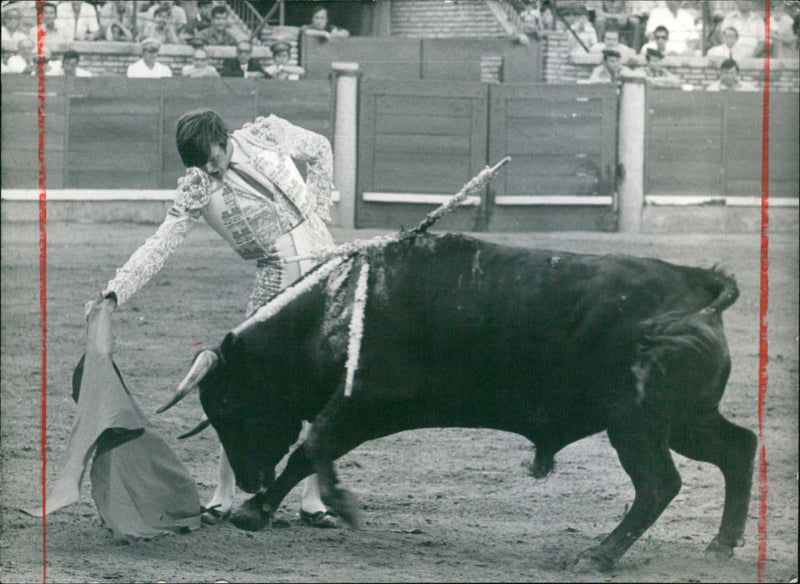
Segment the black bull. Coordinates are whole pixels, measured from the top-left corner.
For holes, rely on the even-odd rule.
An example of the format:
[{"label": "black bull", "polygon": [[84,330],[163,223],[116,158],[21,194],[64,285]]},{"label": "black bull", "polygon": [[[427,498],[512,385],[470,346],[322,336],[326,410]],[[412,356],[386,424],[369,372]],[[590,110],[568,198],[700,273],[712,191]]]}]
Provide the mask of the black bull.
[{"label": "black bull", "polygon": [[[720,270],[679,266],[658,260],[617,255],[599,256],[505,247],[458,235],[423,235],[366,251],[289,302],[267,321],[252,323],[228,334],[214,355],[216,364],[199,383],[202,406],[220,437],[241,488],[256,495],[233,514],[234,524],[245,529],[262,529],[288,492],[308,474],[318,473],[323,500],[352,524],[356,519],[356,500],[338,484],[333,461],[364,442],[406,430],[433,427],[490,428],[518,433],[536,444],[533,474],[541,478],[553,468],[555,453],[572,442],[605,430],[636,490],[634,503],[614,532],[582,556],[591,565],[608,568],[653,524],[682,486],[669,451],[719,466],[725,478],[725,501],[720,531],[708,548],[726,557],[741,543],[749,501],[756,442],[755,434],[724,419],[718,410],[731,365],[720,313],[739,296],[735,281]],[[348,326],[358,265],[367,260],[370,266],[360,359],[351,398],[343,395]],[[303,419],[314,420],[308,440],[291,454],[284,472],[275,479],[274,468],[295,441]]]}]

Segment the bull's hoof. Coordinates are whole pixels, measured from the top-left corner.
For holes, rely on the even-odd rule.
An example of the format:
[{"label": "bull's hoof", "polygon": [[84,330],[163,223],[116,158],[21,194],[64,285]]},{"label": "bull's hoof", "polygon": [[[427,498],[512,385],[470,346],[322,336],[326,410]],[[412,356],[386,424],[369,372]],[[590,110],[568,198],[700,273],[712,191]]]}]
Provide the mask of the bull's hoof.
[{"label": "bull's hoof", "polygon": [[349,490],[336,488],[330,498],[323,497],[323,502],[335,511],[340,518],[349,526],[357,529],[359,526],[359,503],[357,498]]},{"label": "bull's hoof", "polygon": [[537,451],[537,452],[533,460],[524,461],[522,464],[528,471],[531,475],[538,479],[546,477],[554,468],[554,456]]},{"label": "bull's hoof", "polygon": [[320,528],[338,528],[339,526],[337,517],[333,512],[327,511],[319,511],[315,513],[310,513],[301,509],[299,513],[301,521],[308,526]]},{"label": "bull's hoof", "polygon": [[246,502],[233,513],[230,518],[231,523],[237,528],[248,531],[259,531],[269,525],[272,513],[263,509],[260,503],[254,502],[252,498]]},{"label": "bull's hoof", "polygon": [[205,508],[205,507],[201,509],[201,520],[203,524],[210,525],[217,525],[229,519],[232,511],[228,508],[227,511],[220,511],[220,505],[214,505],[213,507]]},{"label": "bull's hoof", "polygon": [[734,555],[734,548],[743,545],[743,540],[740,540],[732,544],[721,542],[718,536],[716,536],[707,547],[705,551],[706,555],[712,555],[718,559],[725,560],[731,559]]},{"label": "bull's hoof", "polygon": [[593,547],[586,550],[579,555],[573,566],[573,571],[581,573],[601,571],[602,572],[608,572],[613,569],[615,561],[606,555],[597,547]]}]

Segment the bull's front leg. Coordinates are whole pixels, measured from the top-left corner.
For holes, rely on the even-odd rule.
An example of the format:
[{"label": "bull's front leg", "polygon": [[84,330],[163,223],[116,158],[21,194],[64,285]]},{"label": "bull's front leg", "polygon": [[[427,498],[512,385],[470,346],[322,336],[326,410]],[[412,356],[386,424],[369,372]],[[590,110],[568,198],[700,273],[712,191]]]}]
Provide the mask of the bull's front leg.
[{"label": "bull's front leg", "polygon": [[358,527],[360,506],[356,497],[349,491],[339,486],[339,482],[333,463],[335,459],[349,451],[363,441],[357,430],[358,422],[353,413],[351,398],[346,398],[340,392],[329,402],[313,423],[307,439],[297,451],[302,451],[313,466],[319,481],[320,494],[323,502],[337,513],[351,527]]},{"label": "bull's front leg", "polygon": [[233,513],[230,520],[238,528],[250,531],[259,531],[267,526],[285,497],[300,482],[314,472],[314,467],[301,447],[297,447],[290,455],[283,471],[270,485],[265,491],[258,493],[247,501]]}]

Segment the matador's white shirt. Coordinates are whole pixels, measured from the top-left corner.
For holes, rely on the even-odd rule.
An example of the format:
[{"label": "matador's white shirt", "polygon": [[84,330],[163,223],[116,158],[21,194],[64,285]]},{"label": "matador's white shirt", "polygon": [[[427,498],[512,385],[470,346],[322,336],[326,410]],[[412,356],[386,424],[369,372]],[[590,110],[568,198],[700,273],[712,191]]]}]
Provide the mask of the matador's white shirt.
[{"label": "matador's white shirt", "polygon": [[[272,115],[243,126],[231,135],[232,152],[231,165],[220,181],[199,168],[191,167],[179,181],[174,202],[161,226],[130,258],[107,285],[106,293],[115,292],[118,306],[123,304],[162,268],[167,258],[182,242],[193,225],[202,217],[245,260],[257,260],[256,285],[248,305],[249,314],[294,279],[312,266],[314,262],[301,262],[299,266],[285,265],[280,260],[288,255],[305,255],[332,247],[333,241],[324,222],[329,220],[333,163],[330,144],[325,137],[294,125],[279,117]],[[291,158],[307,162],[307,176],[305,181]]]}]

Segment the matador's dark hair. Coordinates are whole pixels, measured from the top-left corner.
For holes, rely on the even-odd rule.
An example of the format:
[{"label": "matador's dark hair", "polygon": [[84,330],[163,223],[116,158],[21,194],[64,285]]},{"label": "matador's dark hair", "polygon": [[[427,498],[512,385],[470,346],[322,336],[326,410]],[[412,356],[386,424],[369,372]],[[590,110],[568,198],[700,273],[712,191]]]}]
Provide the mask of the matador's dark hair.
[{"label": "matador's dark hair", "polygon": [[208,161],[211,150],[211,145],[216,144],[225,149],[227,144],[228,136],[228,130],[222,118],[214,110],[201,109],[188,112],[179,119],[176,126],[176,144],[183,163],[187,167],[203,167]]}]

